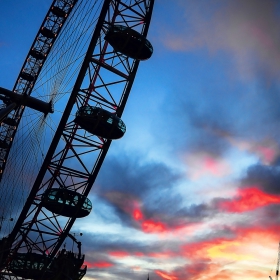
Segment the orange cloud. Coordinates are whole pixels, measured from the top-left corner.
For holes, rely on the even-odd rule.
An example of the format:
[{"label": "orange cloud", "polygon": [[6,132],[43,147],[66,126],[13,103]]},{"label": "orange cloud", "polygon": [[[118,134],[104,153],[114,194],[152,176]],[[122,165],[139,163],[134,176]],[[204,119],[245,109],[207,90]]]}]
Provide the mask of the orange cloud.
[{"label": "orange cloud", "polygon": [[207,250],[207,256],[211,258],[212,259],[221,259],[225,260],[228,259],[232,261],[251,260],[254,258],[250,255],[245,253],[241,254],[239,252],[235,252],[243,245],[240,242],[236,241],[223,241],[219,244],[212,244]]},{"label": "orange cloud", "polygon": [[214,259],[226,259],[235,260],[248,259],[250,256],[238,255],[236,251],[240,245],[239,241],[233,240],[227,240],[223,238],[215,238],[215,239],[203,241],[202,242],[186,244],[181,247],[181,254],[189,259],[193,260],[197,259],[197,260],[205,258]]},{"label": "orange cloud", "polygon": [[[233,233],[231,239],[221,238],[217,237],[210,240],[206,240],[199,242],[190,243],[182,245],[178,254],[187,259],[192,261],[207,258],[216,261],[225,262],[232,261],[236,262],[241,261],[249,261],[257,259],[262,254],[272,249],[268,247],[268,244],[275,244],[275,252],[277,249],[277,245],[279,241],[279,235],[280,225],[275,226],[268,227],[262,228],[264,227],[253,226],[246,228],[238,228],[232,229]],[[269,256],[273,259],[274,259],[274,256]]]},{"label": "orange cloud", "polygon": [[[278,241],[279,237],[278,234],[280,226],[275,226],[263,228],[257,227],[238,228],[232,229],[233,233],[231,239],[217,237],[209,240],[204,240],[200,242],[195,242],[182,245],[181,250],[161,252],[155,252],[148,254],[149,257],[160,258],[180,258],[185,261],[185,265],[176,267],[173,271],[166,271],[159,269],[154,272],[163,280],[174,280],[199,279],[204,277],[211,280],[236,279],[246,279],[251,280],[261,278],[267,275],[267,264],[274,264],[277,255]],[[263,256],[264,260],[260,266],[255,263]],[[251,262],[254,268],[244,268]],[[275,248],[272,246],[268,244],[275,244]]]}]

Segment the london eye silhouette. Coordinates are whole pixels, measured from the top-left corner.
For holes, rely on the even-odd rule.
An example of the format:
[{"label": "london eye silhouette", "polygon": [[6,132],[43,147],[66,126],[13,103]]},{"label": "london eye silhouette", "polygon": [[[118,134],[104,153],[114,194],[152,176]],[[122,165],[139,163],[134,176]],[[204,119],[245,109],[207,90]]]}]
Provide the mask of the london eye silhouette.
[{"label": "london eye silhouette", "polygon": [[[121,138],[127,129],[121,118],[135,78],[140,61],[149,59],[154,51],[150,42],[146,39],[153,9],[154,0],[54,0],[31,46],[15,84],[12,90],[0,88],[0,181],[0,251],[1,279],[80,279],[87,273],[81,243],[70,231],[76,220],[87,216],[93,208],[88,196],[108,151],[112,141]],[[75,244],[75,252],[64,246],[66,239]]]}]

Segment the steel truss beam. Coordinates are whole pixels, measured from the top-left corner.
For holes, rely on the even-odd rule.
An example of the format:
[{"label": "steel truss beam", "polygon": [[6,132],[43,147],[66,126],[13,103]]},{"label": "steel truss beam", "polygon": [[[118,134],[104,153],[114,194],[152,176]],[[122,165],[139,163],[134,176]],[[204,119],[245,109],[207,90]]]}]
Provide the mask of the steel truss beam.
[{"label": "steel truss beam", "polygon": [[[89,105],[101,107],[121,117],[125,107],[139,65],[139,61],[128,57],[120,53],[115,52],[111,46],[103,39],[109,27],[114,24],[119,24],[133,28],[146,37],[150,22],[154,0],[135,0],[131,1],[111,0],[105,0],[87,53],[65,110],[53,140],[34,185],[21,214],[10,236],[12,243],[9,260],[15,252],[29,251],[46,254],[53,259],[63,243],[76,219],[75,217],[67,218],[50,212],[41,206],[40,200],[43,194],[47,189],[56,188],[62,188],[72,190],[87,196],[93,185],[112,141],[104,139],[91,134],[80,128],[73,120],[73,116],[81,106]],[[9,261],[5,261],[6,270],[9,266]]]},{"label": "steel truss beam", "polygon": [[[15,93],[25,95],[30,95],[32,91],[33,87],[50,51],[65,22],[77,1],[78,0],[54,0],[38,32],[26,58],[15,84],[13,90]],[[17,106],[9,115],[10,118],[14,120],[14,125],[9,125],[2,122],[0,129],[0,141],[4,141],[7,145],[7,147],[0,147],[0,181],[1,181],[8,157],[17,128],[21,118],[24,112],[25,106]],[[58,8],[60,9],[60,14],[54,11]],[[47,29],[50,32],[46,32]]]}]

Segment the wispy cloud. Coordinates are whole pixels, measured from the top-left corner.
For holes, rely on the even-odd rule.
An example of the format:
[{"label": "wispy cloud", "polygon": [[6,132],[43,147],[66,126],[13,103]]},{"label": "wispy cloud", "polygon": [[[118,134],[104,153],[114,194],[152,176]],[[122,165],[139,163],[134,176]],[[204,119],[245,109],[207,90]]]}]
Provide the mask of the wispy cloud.
[{"label": "wispy cloud", "polygon": [[[231,62],[235,61],[237,69],[242,77],[250,78],[260,72],[268,77],[276,78],[279,72],[280,58],[279,52],[280,42],[280,36],[278,31],[280,26],[277,12],[278,2],[271,0],[266,1],[258,0],[252,0],[244,1],[240,0],[232,1],[210,0],[212,1],[188,2],[181,1],[181,5],[184,10],[184,15],[185,23],[174,31],[174,29],[163,36],[164,44],[169,48],[175,51],[189,51],[196,50],[200,48],[207,48],[210,53],[216,53],[220,51],[230,52],[232,56]],[[205,9],[206,5],[209,9]],[[177,12],[183,12],[178,10]]]}]

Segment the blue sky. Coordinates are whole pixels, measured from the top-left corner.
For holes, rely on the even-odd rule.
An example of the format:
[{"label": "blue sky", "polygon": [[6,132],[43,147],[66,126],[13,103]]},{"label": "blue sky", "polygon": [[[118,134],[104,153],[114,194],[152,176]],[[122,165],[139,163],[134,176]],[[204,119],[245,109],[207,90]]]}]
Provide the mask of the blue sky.
[{"label": "blue sky", "polygon": [[[84,279],[145,279],[149,272],[150,279],[159,280],[227,279],[231,280],[264,278],[275,271],[278,244],[280,191],[279,186],[279,118],[280,23],[279,4],[276,0],[173,0],[156,0],[148,37],[155,49],[151,60],[141,62],[123,117],[127,127],[126,136],[112,144],[90,196],[94,206],[91,214],[74,225],[73,232],[83,232],[82,241],[88,267],[88,272]],[[36,0],[21,1],[16,0],[11,3],[2,1],[0,15],[0,59],[1,87],[12,88],[31,44],[51,1],[41,0],[39,6]]]}]

